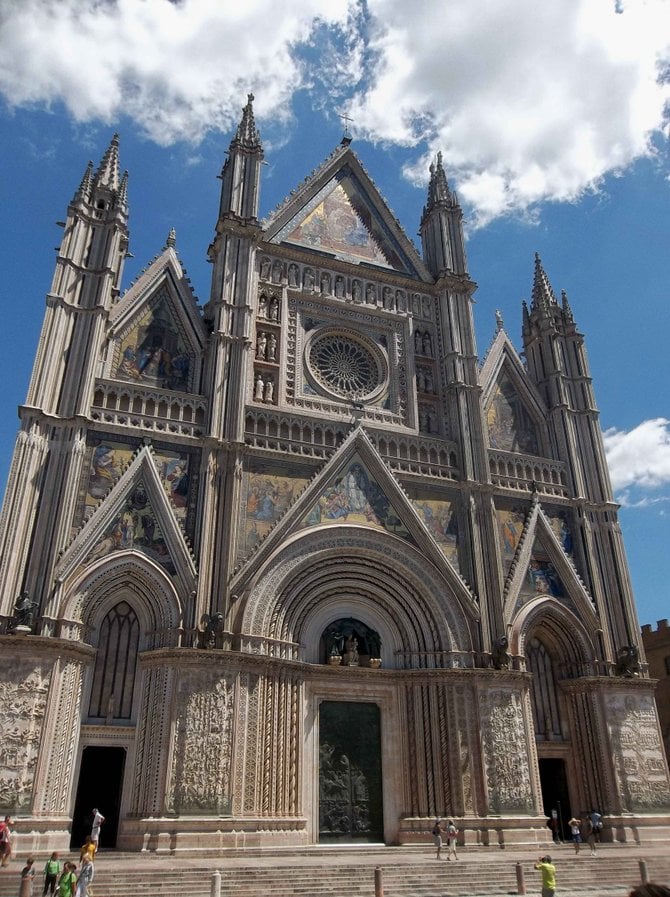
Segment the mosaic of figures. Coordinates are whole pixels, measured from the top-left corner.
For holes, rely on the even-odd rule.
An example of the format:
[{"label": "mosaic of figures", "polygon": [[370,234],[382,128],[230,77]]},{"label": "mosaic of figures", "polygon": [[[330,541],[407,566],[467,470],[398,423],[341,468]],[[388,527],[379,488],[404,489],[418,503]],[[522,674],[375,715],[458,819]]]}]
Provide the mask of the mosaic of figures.
[{"label": "mosaic of figures", "polygon": [[503,370],[495,386],[490,404],[487,411],[487,420],[490,444],[492,448],[507,451],[538,455],[540,448],[536,426],[508,375]]},{"label": "mosaic of figures", "polygon": [[[139,445],[97,438],[87,448],[83,474],[79,497],[77,519],[78,523],[84,523],[90,518],[101,499],[105,498],[132,460]],[[180,453],[156,447],[153,456],[159,476],[172,503],[175,514],[178,519],[183,520],[187,517],[190,479],[190,456],[186,453]]]},{"label": "mosaic of figures", "polygon": [[149,501],[145,485],[140,481],[127,498],[121,510],[105,530],[102,537],[96,544],[85,560],[87,564],[118,551],[133,549],[141,552],[161,564],[167,572],[172,575],[176,572],[170,554],[155,513]]},{"label": "mosaic of figures", "polygon": [[433,499],[419,490],[408,489],[409,495],[415,508],[442,551],[455,569],[459,571],[458,542],[458,522],[455,502],[451,501]]},{"label": "mosaic of figures", "polygon": [[264,467],[262,471],[245,471],[244,478],[243,493],[245,497],[244,514],[243,540],[239,548],[239,554],[246,555],[255,548],[289,507],[309,480],[312,471],[301,477],[289,476],[286,466]]},{"label": "mosaic of figures", "polygon": [[528,510],[527,506],[519,505],[509,508],[497,508],[496,510],[505,575],[508,573],[516,553],[525,524],[526,516]]},{"label": "mosaic of figures", "polygon": [[191,353],[177,324],[166,296],[162,296],[158,301],[146,309],[130,331],[123,337],[120,347],[120,359],[113,375],[119,379],[135,382],[158,388],[180,391],[190,391],[193,361]]},{"label": "mosaic of figures", "polygon": [[335,253],[340,258],[353,261],[362,260],[386,267],[403,268],[401,261],[390,247],[382,248],[372,234],[373,226],[372,217],[365,201],[353,180],[347,178],[334,187],[286,238],[290,242]]},{"label": "mosaic of figures", "polygon": [[336,477],[303,519],[302,526],[307,527],[321,524],[346,523],[382,528],[409,540],[410,535],[393,505],[357,455],[355,455],[345,468],[338,473]]}]

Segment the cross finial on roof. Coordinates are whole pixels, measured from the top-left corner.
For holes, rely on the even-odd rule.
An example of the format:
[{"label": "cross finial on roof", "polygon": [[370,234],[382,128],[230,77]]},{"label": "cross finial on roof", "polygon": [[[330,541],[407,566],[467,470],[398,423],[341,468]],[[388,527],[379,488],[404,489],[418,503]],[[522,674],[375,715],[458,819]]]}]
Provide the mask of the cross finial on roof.
[{"label": "cross finial on roof", "polygon": [[337,112],[339,118],[340,117],[343,123],[343,127],[344,131],[342,141],[342,143],[350,143],[352,138],[349,129],[349,123],[353,122],[353,120],[346,111],[341,112]]}]

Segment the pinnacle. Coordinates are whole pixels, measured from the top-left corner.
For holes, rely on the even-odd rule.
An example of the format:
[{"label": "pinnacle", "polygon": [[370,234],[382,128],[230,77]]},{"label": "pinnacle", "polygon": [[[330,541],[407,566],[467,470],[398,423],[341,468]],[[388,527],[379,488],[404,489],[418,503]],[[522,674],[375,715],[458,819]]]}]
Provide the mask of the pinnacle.
[{"label": "pinnacle", "polygon": [[115,191],[119,189],[119,134],[115,133],[96,173],[94,182],[95,186],[103,186]]},{"label": "pinnacle", "polygon": [[442,154],[440,150],[437,155],[436,162],[430,164],[430,179],[428,189],[428,195],[426,211],[430,211],[433,207],[439,203],[449,203],[453,200],[444,169],[442,159]]},{"label": "pinnacle", "polygon": [[236,132],[235,142],[239,143],[248,148],[256,148],[260,147],[260,135],[256,127],[252,105],[254,98],[253,93],[248,94],[247,103],[243,109],[242,118]]},{"label": "pinnacle", "polygon": [[173,250],[176,246],[176,231],[174,227],[172,227],[169,232],[167,237],[166,242],[164,249],[173,248]]},{"label": "pinnacle", "polygon": [[557,305],[556,298],[546,273],[543,268],[539,253],[535,252],[535,262],[534,279],[531,300],[531,308],[534,310],[547,309],[552,305]]}]

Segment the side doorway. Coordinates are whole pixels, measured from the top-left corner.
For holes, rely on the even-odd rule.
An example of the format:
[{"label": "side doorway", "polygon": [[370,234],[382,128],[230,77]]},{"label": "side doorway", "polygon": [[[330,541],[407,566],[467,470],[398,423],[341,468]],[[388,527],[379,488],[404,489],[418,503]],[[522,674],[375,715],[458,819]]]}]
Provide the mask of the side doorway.
[{"label": "side doorway", "polygon": [[122,747],[102,746],[88,746],[83,749],[72,824],[70,848],[79,849],[91,832],[92,820],[92,810],[96,807],[105,818],[105,822],[101,827],[99,843],[100,848],[112,848],[116,847],[126,754],[126,749]]}]

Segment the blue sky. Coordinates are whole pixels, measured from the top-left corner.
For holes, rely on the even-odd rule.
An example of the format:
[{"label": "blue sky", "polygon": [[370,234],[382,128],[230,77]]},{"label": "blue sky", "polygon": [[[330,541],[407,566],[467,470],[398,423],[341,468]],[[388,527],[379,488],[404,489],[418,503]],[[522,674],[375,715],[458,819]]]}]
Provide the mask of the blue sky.
[{"label": "blue sky", "polygon": [[2,351],[5,358],[5,387],[0,396],[0,478],[6,479],[17,425],[16,406],[24,400],[61,232],[58,227],[90,157],[97,164],[114,131],[120,132],[122,166],[129,170],[131,250],[124,277],[124,288],[163,247],[169,228],[176,227],[178,250],[201,302],[208,297],[210,268],[205,259],[217,215],[220,167],[247,92],[252,89],[266,154],[261,195],[265,215],[337,145],[343,133],[338,111],[349,112],[355,149],[410,237],[415,238],[424,201],[428,161],[440,149],[451,185],[459,192],[467,218],[469,270],[477,284],[475,314],[479,352],[483,358],[494,333],[497,308],[514,343],[520,347],[521,300],[530,296],[534,252],[538,250],[556,293],[565,288],[587,346],[641,622],[670,617],[663,559],[670,545],[670,408],[668,403],[670,310],[670,166],[667,117],[670,5],[665,1],[564,0],[541,8],[535,1],[421,0],[411,6],[400,1],[286,0],[280,17],[270,0],[255,0],[242,9],[206,0],[124,0],[99,5],[89,0],[29,0],[9,7],[0,24],[0,151]]}]

